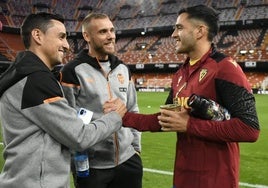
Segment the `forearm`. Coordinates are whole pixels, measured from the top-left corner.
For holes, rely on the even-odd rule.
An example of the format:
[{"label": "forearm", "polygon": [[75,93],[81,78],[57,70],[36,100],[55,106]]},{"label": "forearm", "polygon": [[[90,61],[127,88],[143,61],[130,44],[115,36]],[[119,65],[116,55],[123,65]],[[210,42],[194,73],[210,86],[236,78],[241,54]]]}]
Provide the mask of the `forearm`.
[{"label": "forearm", "polygon": [[161,127],[159,123],[158,124],[158,120],[157,116],[161,113],[151,114],[141,114],[129,112],[127,112],[123,118],[123,126],[126,127],[130,127],[135,129],[139,131],[147,131],[156,132],[161,131]]},{"label": "forearm", "polygon": [[219,121],[203,120],[196,118],[190,118],[187,128],[187,133],[207,140],[222,142],[255,142],[258,138],[259,134],[259,130],[245,124],[240,120],[237,118],[232,118],[231,120],[223,121]]}]

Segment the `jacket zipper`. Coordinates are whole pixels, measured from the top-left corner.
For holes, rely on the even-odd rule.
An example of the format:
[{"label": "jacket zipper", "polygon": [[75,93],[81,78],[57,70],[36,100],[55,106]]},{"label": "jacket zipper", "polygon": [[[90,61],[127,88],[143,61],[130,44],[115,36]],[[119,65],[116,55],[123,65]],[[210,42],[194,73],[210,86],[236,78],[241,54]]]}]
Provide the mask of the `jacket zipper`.
[{"label": "jacket zipper", "polygon": [[[108,77],[111,71],[108,73],[105,72],[102,67],[98,59],[99,58],[96,58],[98,63],[101,68],[101,70],[106,79],[107,83],[107,89],[109,96],[109,100],[113,99],[113,96],[110,83],[109,78],[110,77]],[[116,131],[114,134],[115,151],[115,155],[114,158],[115,156],[114,162],[116,166],[118,165],[119,161],[119,149],[118,134]]]},{"label": "jacket zipper", "polygon": [[[115,151],[115,157],[114,161],[115,165],[118,165],[119,161],[119,145],[118,138],[118,134],[116,131],[114,134]],[[106,78],[107,80],[107,88],[109,95],[109,99],[112,99],[113,97],[110,84],[108,76],[108,73]]]}]

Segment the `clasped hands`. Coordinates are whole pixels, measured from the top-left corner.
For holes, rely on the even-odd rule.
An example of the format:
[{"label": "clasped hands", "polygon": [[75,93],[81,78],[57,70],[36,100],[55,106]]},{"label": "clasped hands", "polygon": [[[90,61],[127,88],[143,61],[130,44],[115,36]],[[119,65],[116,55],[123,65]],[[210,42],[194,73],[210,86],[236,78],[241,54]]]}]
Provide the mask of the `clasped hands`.
[{"label": "clasped hands", "polygon": [[[160,124],[162,128],[161,130],[167,132],[171,131],[178,132],[186,132],[187,128],[187,124],[190,116],[189,115],[188,110],[184,109],[186,108],[181,108],[181,110],[179,111],[173,111],[164,109],[160,109],[160,115],[156,117],[158,118],[158,123]],[[115,99],[109,100],[104,103],[103,108],[104,113],[108,113],[112,111],[116,111],[122,118],[127,111],[126,106],[123,102],[123,101],[118,98]]]},{"label": "clasped hands", "polygon": [[115,99],[109,100],[105,102],[103,106],[103,110],[105,114],[110,112],[113,111],[117,112],[121,117],[122,119],[127,111],[126,105],[123,102],[123,101],[118,98]]}]

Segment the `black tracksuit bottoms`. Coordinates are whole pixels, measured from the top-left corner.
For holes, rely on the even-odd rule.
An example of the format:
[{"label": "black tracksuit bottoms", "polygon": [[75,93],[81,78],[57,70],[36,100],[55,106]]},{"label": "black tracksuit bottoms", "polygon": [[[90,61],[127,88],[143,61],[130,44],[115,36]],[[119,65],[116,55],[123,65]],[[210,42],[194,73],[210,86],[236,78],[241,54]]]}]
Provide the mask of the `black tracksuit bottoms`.
[{"label": "black tracksuit bottoms", "polygon": [[90,173],[89,177],[83,178],[85,177],[74,177],[75,187],[78,188],[142,188],[142,181],[143,171],[142,162],[140,157],[137,153],[129,159],[123,163],[113,168],[107,169],[94,169],[90,168]]}]

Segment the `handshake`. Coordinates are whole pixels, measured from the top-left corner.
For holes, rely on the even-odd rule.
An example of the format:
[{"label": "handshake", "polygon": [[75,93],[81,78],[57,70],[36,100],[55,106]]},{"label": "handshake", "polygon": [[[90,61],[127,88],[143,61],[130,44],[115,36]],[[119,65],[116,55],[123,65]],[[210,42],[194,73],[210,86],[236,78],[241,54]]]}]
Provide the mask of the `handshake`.
[{"label": "handshake", "polygon": [[116,112],[123,118],[124,122],[124,126],[131,127],[143,131],[153,131],[160,130],[165,131],[186,132],[189,118],[192,116],[203,119],[216,121],[220,121],[229,120],[231,117],[229,112],[223,107],[214,101],[210,99],[200,96],[193,94],[188,101],[188,106],[192,108],[188,109],[181,106],[175,104],[163,105],[160,106],[160,112],[155,114],[143,114],[127,113],[126,105],[119,99],[114,99],[104,102],[103,109],[104,113],[108,113],[112,111]]},{"label": "handshake", "polygon": [[159,113],[151,114],[127,113],[126,105],[119,99],[111,99],[113,100],[106,101],[103,106],[103,111],[105,114],[114,111],[118,113],[122,117],[123,121],[124,127],[130,127],[136,129],[140,131],[170,131],[185,132],[187,128],[187,124],[189,117],[189,113],[186,109],[176,105],[161,105]]},{"label": "handshake", "polygon": [[114,99],[112,99],[105,102],[103,106],[103,111],[105,114],[110,112],[113,111],[117,112],[122,118],[123,118],[123,117],[127,111],[126,105],[123,102],[123,101],[118,98]]}]

